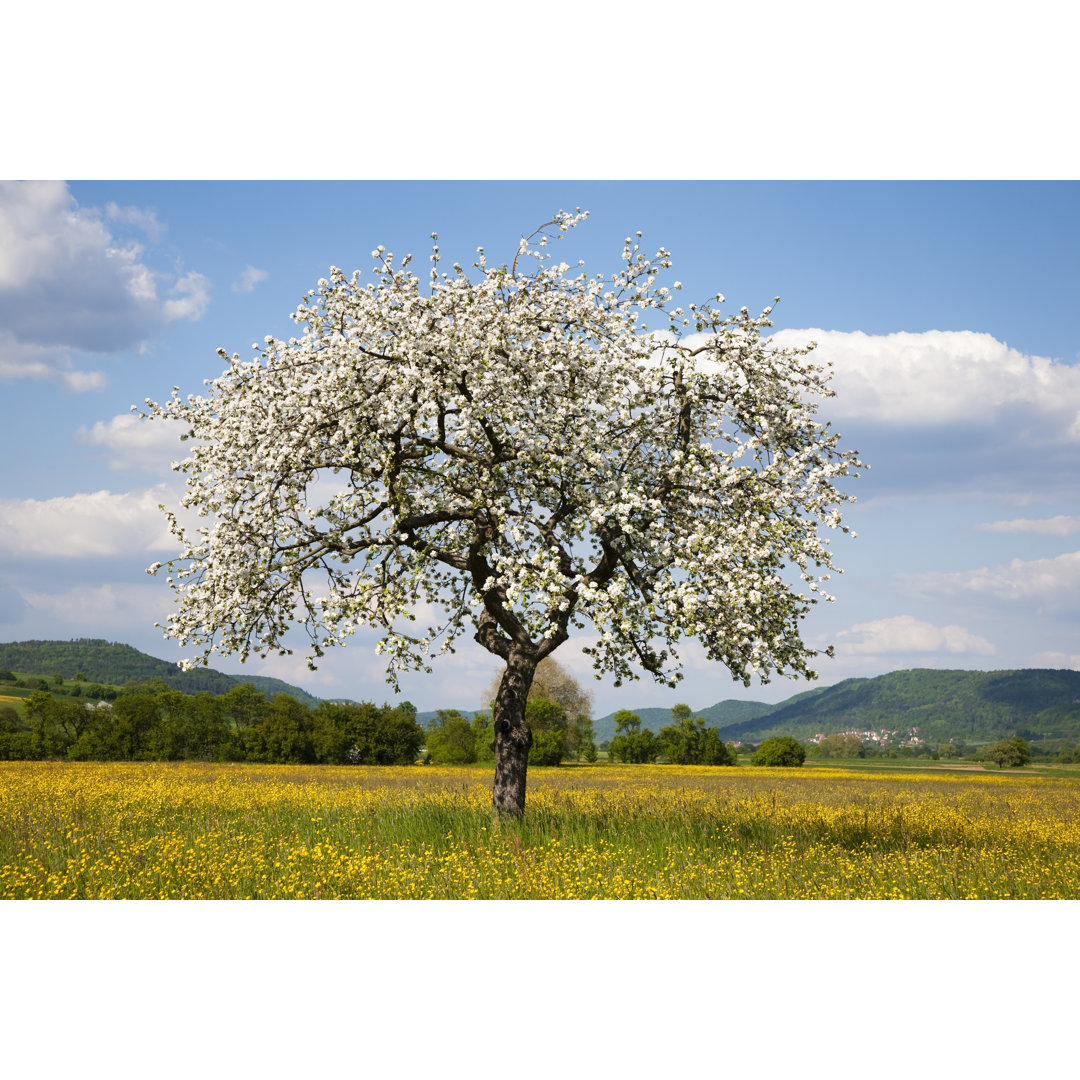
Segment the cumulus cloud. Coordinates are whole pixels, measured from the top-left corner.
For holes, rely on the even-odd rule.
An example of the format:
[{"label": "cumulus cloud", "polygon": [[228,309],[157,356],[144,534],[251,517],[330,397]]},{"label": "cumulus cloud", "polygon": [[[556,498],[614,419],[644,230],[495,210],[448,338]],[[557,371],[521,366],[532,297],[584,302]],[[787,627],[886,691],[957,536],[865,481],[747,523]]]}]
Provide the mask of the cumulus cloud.
[{"label": "cumulus cloud", "polygon": [[993,426],[1019,412],[1038,415],[1048,438],[1080,442],[1080,367],[1046,358],[1026,355],[985,333],[958,331],[901,332],[884,335],[811,329],[775,332],[769,340],[781,346],[800,346],[816,340],[815,359],[833,362],[836,398],[829,400],[828,413],[840,419],[852,417],[884,424],[922,427],[947,424]]},{"label": "cumulus cloud", "polygon": [[1009,563],[992,568],[985,567],[969,571],[945,573],[931,572],[903,576],[921,594],[937,597],[980,596],[1011,602],[1039,602],[1053,607],[1074,605],[1080,589],[1080,551],[1037,560],[1012,559]]},{"label": "cumulus cloud", "polygon": [[186,431],[186,425],[166,420],[144,420],[130,413],[113,416],[109,421],[98,421],[90,428],[82,427],[77,431],[78,438],[87,445],[103,447],[112,452],[109,463],[112,468],[122,470],[167,471],[173,461],[185,457],[191,444],[182,442],[180,436]]},{"label": "cumulus cloud", "polygon": [[1001,533],[1020,533],[1063,536],[1080,532],[1080,516],[1058,515],[1052,518],[1038,519],[1016,519],[982,523],[975,527],[982,531]]},{"label": "cumulus cloud", "polygon": [[164,301],[161,309],[164,322],[172,322],[181,319],[196,321],[204,314],[209,302],[209,281],[205,276],[192,270],[179,279],[170,289],[170,299]]},{"label": "cumulus cloud", "polygon": [[813,329],[779,331],[768,339],[775,344],[793,348],[816,340],[815,360],[832,363],[834,396],[821,404],[821,417],[834,423],[844,436],[843,446],[857,447],[870,469],[855,491],[864,499],[915,492],[999,498],[1062,496],[1075,490],[1075,460],[1080,441],[1080,365],[1024,354],[987,334],[970,331],[903,332],[883,335]]},{"label": "cumulus cloud", "polygon": [[837,654],[842,655],[882,655],[913,653],[937,653],[989,655],[997,651],[993,643],[955,624],[940,627],[907,614],[853,625],[851,629],[838,632],[835,636]]},{"label": "cumulus cloud", "polygon": [[37,559],[102,557],[176,550],[176,541],[172,536],[158,504],[176,502],[164,484],[144,491],[114,494],[106,491],[45,499],[0,499],[0,553],[10,558]]},{"label": "cumulus cloud", "polygon": [[240,276],[232,285],[232,291],[239,293],[251,293],[257,284],[267,279],[270,275],[267,271],[248,265]]},{"label": "cumulus cloud", "polygon": [[151,240],[161,235],[162,226],[152,211],[109,204],[104,211],[79,207],[63,181],[0,181],[0,326],[0,375],[6,378],[52,378],[78,391],[99,384],[94,377],[80,381],[73,373],[74,353],[107,353],[135,346],[165,324],[180,319],[197,320],[205,312],[209,299],[209,281],[199,272],[159,271],[149,267],[141,244],[117,240],[108,227],[107,221],[137,224]]}]

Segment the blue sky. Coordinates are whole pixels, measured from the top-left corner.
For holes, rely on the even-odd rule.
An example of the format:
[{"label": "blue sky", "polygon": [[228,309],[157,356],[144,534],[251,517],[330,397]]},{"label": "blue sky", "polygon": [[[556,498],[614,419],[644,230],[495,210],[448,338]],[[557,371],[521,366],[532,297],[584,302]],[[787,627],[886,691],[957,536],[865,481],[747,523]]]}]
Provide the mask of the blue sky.
[{"label": "blue sky", "polygon": [[[188,393],[221,371],[216,347],[243,353],[266,334],[289,335],[289,312],[331,264],[368,273],[373,246],[423,255],[435,230],[445,259],[466,262],[481,243],[495,262],[511,259],[518,239],[559,209],[583,206],[591,217],[562,244],[593,271],[614,268],[623,237],[640,228],[648,245],[668,247],[686,299],[724,292],[729,306],[759,309],[780,294],[773,332],[790,343],[814,337],[837,371],[828,417],[872,467],[852,488],[859,500],[847,513],[858,539],[837,538],[836,604],[818,607],[804,626],[808,642],[836,646],[837,659],[820,661],[823,683],[915,666],[962,668],[1080,667],[1080,506],[1075,475],[1080,439],[1080,315],[1077,308],[1080,183],[1022,182],[6,182],[0,188],[0,368],[5,406],[0,446],[9,465],[0,488],[0,640],[92,636],[124,641],[164,658],[181,655],[152,625],[171,609],[168,586],[142,571],[172,550],[155,504],[176,497],[177,479],[167,466],[180,449],[129,416],[130,405],[166,397],[175,383]],[[592,683],[597,715],[625,706],[707,705],[730,696],[778,700],[805,687],[782,679],[745,690],[690,648],[680,688]],[[319,694],[381,700],[390,694],[369,639],[359,637],[309,673],[300,657],[250,662],[248,670],[280,676]],[[497,663],[472,646],[438,662],[434,676],[408,676],[402,693],[421,708],[478,707]],[[585,679],[590,669],[571,642],[556,656]]]}]

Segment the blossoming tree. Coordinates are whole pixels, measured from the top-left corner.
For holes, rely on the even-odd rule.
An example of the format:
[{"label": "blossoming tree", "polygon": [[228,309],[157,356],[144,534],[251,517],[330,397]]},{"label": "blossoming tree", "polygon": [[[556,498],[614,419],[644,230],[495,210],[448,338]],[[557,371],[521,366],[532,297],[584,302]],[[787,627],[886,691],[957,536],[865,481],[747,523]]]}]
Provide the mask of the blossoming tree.
[{"label": "blossoming tree", "polygon": [[[720,297],[682,309],[659,277],[672,266],[664,248],[649,257],[628,238],[618,273],[595,276],[551,259],[549,243],[588,215],[560,214],[521,243],[512,265],[490,266],[480,250],[471,272],[440,273],[437,236],[427,285],[380,247],[371,285],[333,268],[292,316],[301,333],[287,341],[268,338],[256,359],[218,353],[230,365],[204,395],[147,404],[146,416],[181,420],[196,446],[176,468],[188,477],[181,504],[208,520],[192,529],[166,510],[183,552],[167,568],[179,601],[165,632],[202,653],[284,653],[286,631],[299,623],[309,634],[309,663],[365,625],[379,628],[392,684],[401,670],[423,669],[464,631],[506,664],[494,705],[496,810],[510,815],[523,812],[530,733],[523,716],[536,665],[580,629],[592,628],[586,648],[598,673],[633,679],[641,670],[672,686],[680,676],[676,644],[687,635],[745,684],[778,672],[815,677],[798,627],[834,567],[825,529],[843,529],[838,506],[851,498],[836,485],[860,463],[815,416],[819,398],[829,396],[828,373],[802,350],[774,348],[760,334],[771,312],[723,316]],[[432,614],[429,628],[406,632],[420,612]]]}]

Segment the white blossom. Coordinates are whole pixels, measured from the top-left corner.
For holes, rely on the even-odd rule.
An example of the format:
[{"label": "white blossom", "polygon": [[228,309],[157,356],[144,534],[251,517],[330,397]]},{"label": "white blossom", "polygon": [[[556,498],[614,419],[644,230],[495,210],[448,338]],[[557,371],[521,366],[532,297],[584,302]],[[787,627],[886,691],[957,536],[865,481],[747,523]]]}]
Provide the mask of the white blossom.
[{"label": "white blossom", "polygon": [[[269,336],[253,361],[218,352],[229,365],[203,396],[173,397],[143,415],[184,420],[195,448],[176,468],[187,477],[182,504],[203,517],[194,531],[166,512],[181,551],[167,566],[179,603],[165,631],[202,654],[286,651],[283,639],[294,624],[308,629],[310,663],[364,625],[380,627],[391,681],[402,668],[420,668],[467,630],[498,655],[522,645],[546,656],[576,628],[595,628],[591,653],[597,672],[632,679],[642,670],[669,684],[679,677],[676,642],[688,635],[743,682],[775,673],[813,674],[798,626],[834,567],[825,529],[842,529],[839,505],[852,499],[836,485],[861,464],[816,417],[814,401],[829,397],[827,370],[811,361],[810,350],[773,348],[758,337],[769,313],[724,317],[708,304],[691,308],[699,333],[684,341],[674,320],[657,338],[639,330],[634,309],[666,312],[670,291],[654,284],[673,263],[663,247],[651,258],[626,238],[620,272],[588,278],[550,260],[546,246],[588,215],[563,213],[522,241],[510,267],[473,263],[474,274],[439,275],[437,244],[426,284],[377,246],[379,280],[365,284],[333,267],[293,314],[298,336],[285,342]],[[405,631],[420,608],[443,612],[439,625]],[[784,583],[786,566],[793,566],[804,587]]]}]

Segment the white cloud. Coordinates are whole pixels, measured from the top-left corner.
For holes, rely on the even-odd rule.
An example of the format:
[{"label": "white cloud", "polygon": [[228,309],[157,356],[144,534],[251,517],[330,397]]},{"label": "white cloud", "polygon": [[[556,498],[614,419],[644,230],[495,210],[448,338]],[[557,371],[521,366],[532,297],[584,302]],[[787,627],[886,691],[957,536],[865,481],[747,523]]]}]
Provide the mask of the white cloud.
[{"label": "white cloud", "polygon": [[[0,341],[0,372],[7,378],[55,378],[75,389],[86,388],[72,372],[73,352],[106,353],[133,347],[163,325],[178,319],[198,320],[205,311],[209,300],[209,281],[199,272],[156,271],[147,264],[142,245],[117,241],[105,220],[138,224],[152,240],[164,228],[151,211],[111,204],[103,211],[79,207],[65,183],[56,181],[0,181],[0,324],[5,329]],[[158,298],[159,284],[167,290],[166,299]]]},{"label": "white cloud", "polygon": [[976,526],[981,531],[1001,533],[1021,533],[1063,536],[1080,532],[1080,516],[1058,515],[1052,518],[1038,519],[1016,519],[982,523]]},{"label": "white cloud", "polygon": [[175,503],[175,497],[163,484],[145,491],[115,494],[106,491],[40,500],[0,499],[0,552],[10,558],[35,559],[69,558],[78,559],[176,550],[177,544],[158,505]]},{"label": "white cloud", "polygon": [[70,391],[78,393],[98,388],[106,382],[103,372],[78,370],[73,365],[71,350],[61,346],[46,346],[18,341],[10,331],[0,329],[0,380],[35,379],[53,381]]},{"label": "white cloud", "polygon": [[992,569],[985,567],[969,571],[947,573],[931,572],[903,576],[921,593],[933,596],[979,595],[1007,601],[1038,601],[1056,606],[1073,604],[1080,589],[1080,550],[1049,558],[1028,561],[1016,559]]},{"label": "white cloud", "polygon": [[97,421],[92,428],[81,427],[77,434],[79,439],[86,444],[104,447],[113,452],[109,462],[112,468],[123,470],[168,471],[172,461],[187,457],[187,450],[192,444],[181,441],[180,436],[186,429],[186,425],[166,420],[144,420],[130,413],[116,415],[108,421]]},{"label": "white cloud", "polygon": [[838,394],[827,403],[828,417],[906,426],[967,425],[995,427],[1022,414],[1037,417],[1037,424],[1028,427],[1050,441],[1080,442],[1080,366],[1021,353],[987,334],[970,331],[901,332],[885,335],[812,329],[776,331],[768,340],[784,347],[801,346],[812,340],[818,343],[813,358],[834,363],[833,388]]},{"label": "white cloud", "polygon": [[80,393],[100,388],[105,384],[106,380],[104,373],[97,371],[63,370],[53,372],[50,376],[54,381],[58,381],[68,390],[75,393]]},{"label": "white cloud", "polygon": [[1080,653],[1070,654],[1058,651],[1050,651],[1037,654],[1030,659],[1030,666],[1044,668],[1080,670]]},{"label": "white cloud", "polygon": [[232,291],[239,293],[251,293],[257,284],[269,277],[269,272],[248,265],[238,279],[232,285]]},{"label": "white cloud", "polygon": [[209,302],[209,280],[203,275],[194,271],[190,271],[178,280],[170,289],[173,298],[165,301],[162,308],[164,322],[172,322],[181,319],[196,321],[204,314]]},{"label": "white cloud", "polygon": [[133,625],[152,627],[155,622],[164,622],[169,612],[169,600],[148,581],[145,585],[106,583],[95,585],[81,585],[56,593],[30,590],[19,590],[28,610],[26,618],[39,620],[45,625],[70,627],[69,632],[84,633],[90,636],[100,636],[107,631],[120,631],[128,635]]},{"label": "white cloud", "polygon": [[955,624],[939,627],[908,615],[902,615],[854,625],[851,629],[835,633],[836,650],[839,655],[881,655],[912,653],[937,653],[990,655],[996,651],[995,646],[989,641]]},{"label": "white cloud", "polygon": [[142,230],[152,242],[158,242],[168,227],[158,220],[154,211],[150,209],[131,206],[120,207],[115,203],[111,202],[106,204],[105,211],[106,217],[111,221],[134,225]]}]

